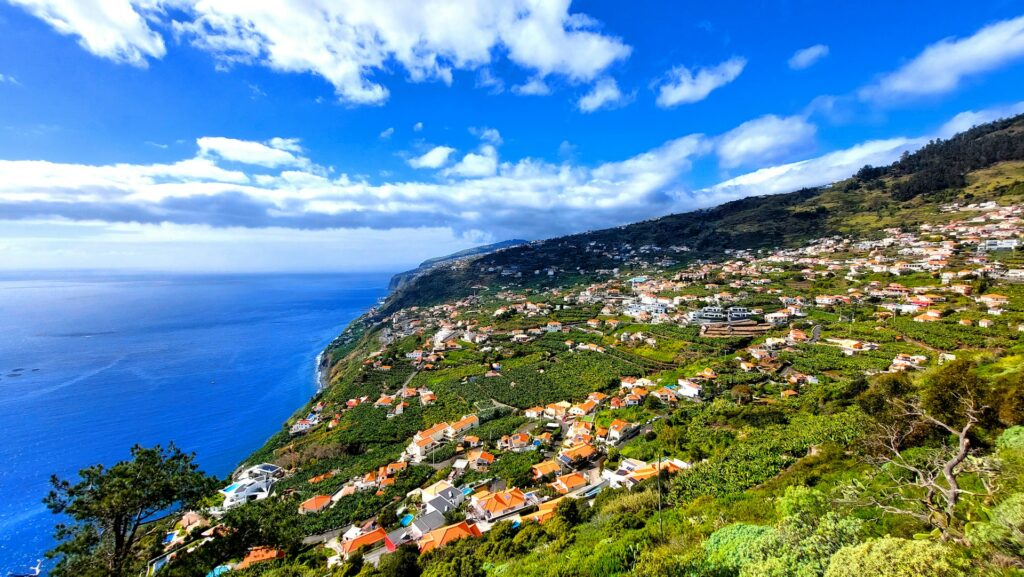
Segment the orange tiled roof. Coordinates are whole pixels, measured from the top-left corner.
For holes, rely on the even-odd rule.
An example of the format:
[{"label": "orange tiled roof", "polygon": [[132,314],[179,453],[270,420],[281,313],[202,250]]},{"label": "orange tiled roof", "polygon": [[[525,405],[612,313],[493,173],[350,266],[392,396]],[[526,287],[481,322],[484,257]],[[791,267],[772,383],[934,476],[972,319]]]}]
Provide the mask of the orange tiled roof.
[{"label": "orange tiled roof", "polygon": [[552,487],[561,492],[565,493],[586,485],[587,483],[586,478],[580,472],[574,472],[569,474],[558,477],[555,483],[552,483]]},{"label": "orange tiled roof", "polygon": [[478,499],[480,509],[488,512],[495,516],[499,515],[507,511],[520,507],[525,504],[526,498],[521,490],[515,487],[501,492],[485,494]]},{"label": "orange tiled roof", "polygon": [[234,569],[240,570],[256,564],[284,557],[284,553],[282,551],[268,547],[257,547],[250,550],[246,556]]},{"label": "orange tiled roof", "polygon": [[331,496],[317,495],[303,502],[300,506],[303,511],[312,512],[317,512],[327,507],[331,501]]},{"label": "orange tiled roof", "polygon": [[533,464],[532,469],[537,476],[543,476],[560,471],[561,469],[558,463],[551,461],[545,461],[534,465]]},{"label": "orange tiled roof", "polygon": [[350,540],[341,543],[342,552],[347,556],[355,552],[362,547],[375,545],[386,539],[387,534],[383,528],[379,528],[375,530]]},{"label": "orange tiled roof", "polygon": [[417,543],[421,553],[426,553],[436,548],[443,547],[449,543],[456,540],[469,537],[480,537],[483,533],[474,525],[470,525],[465,521],[456,524],[440,528],[425,534]]}]

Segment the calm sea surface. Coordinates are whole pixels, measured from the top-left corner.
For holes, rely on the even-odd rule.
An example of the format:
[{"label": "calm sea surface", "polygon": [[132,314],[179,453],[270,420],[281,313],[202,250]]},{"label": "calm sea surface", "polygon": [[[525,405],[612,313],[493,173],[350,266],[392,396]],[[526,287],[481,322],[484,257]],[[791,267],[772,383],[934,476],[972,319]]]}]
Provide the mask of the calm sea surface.
[{"label": "calm sea surface", "polygon": [[52,544],[53,517],[42,504],[51,473],[69,476],[91,463],[112,463],[126,457],[132,444],[152,445],[171,441],[196,454],[205,472],[223,476],[281,426],[282,422],[315,392],[315,359],[319,351],[350,322],[386,293],[387,275],[110,276],[79,274],[0,275],[0,576],[27,569]]}]

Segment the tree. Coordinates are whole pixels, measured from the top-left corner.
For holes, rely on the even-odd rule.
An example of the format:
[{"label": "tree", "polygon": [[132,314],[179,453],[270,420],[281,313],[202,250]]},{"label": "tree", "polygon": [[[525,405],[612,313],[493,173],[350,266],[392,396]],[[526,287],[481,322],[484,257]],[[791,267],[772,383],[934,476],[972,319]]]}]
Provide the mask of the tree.
[{"label": "tree", "polygon": [[579,499],[571,498],[563,498],[556,507],[556,515],[563,520],[571,527],[580,523],[584,517],[584,511],[581,507],[586,506]]},{"label": "tree", "polygon": [[730,392],[732,398],[736,403],[741,405],[748,403],[752,400],[753,393],[751,388],[747,385],[740,384],[733,387]]},{"label": "tree", "polygon": [[358,551],[353,554],[337,573],[336,572],[337,577],[354,577],[360,573],[364,565],[364,559],[361,552]]},{"label": "tree", "polygon": [[[869,497],[870,502],[884,511],[894,514],[909,516],[938,529],[946,540],[964,541],[963,522],[957,518],[957,506],[963,497],[978,494],[962,487],[961,478],[968,474],[976,475],[987,496],[992,495],[995,466],[991,460],[974,457],[971,442],[972,431],[983,421],[988,408],[983,402],[984,387],[970,363],[958,361],[949,365],[925,383],[919,396],[908,400],[896,398],[892,402],[895,411],[890,419],[875,421],[876,433],[870,438],[871,450],[869,459],[889,482],[876,496]],[[919,438],[922,430],[935,431],[946,437],[934,447],[915,448],[909,440]]]},{"label": "tree", "polygon": [[401,546],[394,552],[381,558],[378,573],[384,577],[420,577],[421,573],[421,569],[418,563],[419,556],[417,547],[413,544],[406,544]]},{"label": "tree", "polygon": [[301,520],[293,501],[279,498],[270,498],[244,504],[229,510],[223,519],[223,524],[231,530],[227,538],[233,551],[241,551],[254,546],[267,546],[294,551],[301,542],[302,534]]},{"label": "tree", "polygon": [[131,450],[132,458],[107,468],[100,464],[79,471],[79,481],[73,484],[54,475],[51,479],[52,489],[44,501],[51,513],[67,515],[73,524],[58,524],[55,535],[58,545],[46,555],[59,560],[51,574],[57,577],[65,576],[87,577],[103,575],[117,577],[136,573],[140,527],[157,515],[177,505],[189,507],[214,490],[216,481],[198,470],[193,454],[185,454],[172,444],[165,448],[158,445],[149,449],[136,445]]},{"label": "tree", "polygon": [[886,537],[842,548],[833,555],[823,577],[916,577],[922,575],[933,577],[962,577],[968,575],[969,564],[967,560],[956,555],[950,546],[932,541],[922,540],[914,540]]}]

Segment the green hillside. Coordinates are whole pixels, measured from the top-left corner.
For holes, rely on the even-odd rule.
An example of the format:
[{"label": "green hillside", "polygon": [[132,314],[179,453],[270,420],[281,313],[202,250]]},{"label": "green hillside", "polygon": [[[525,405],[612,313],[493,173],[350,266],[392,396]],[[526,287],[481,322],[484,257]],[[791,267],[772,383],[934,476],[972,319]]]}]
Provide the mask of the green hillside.
[{"label": "green hillside", "polygon": [[[842,234],[870,237],[889,227],[909,227],[938,218],[936,204],[955,201],[974,202],[999,198],[1012,203],[1024,197],[1024,115],[974,128],[944,141],[936,141],[887,167],[866,167],[850,179],[825,186],[776,195],[743,198],[710,209],[669,216],[620,227],[535,242],[482,257],[472,267],[438,268],[420,277],[390,297],[383,311],[389,312],[415,304],[432,304],[472,293],[472,286],[494,284],[548,286],[566,285],[592,277],[595,270],[622,267],[621,262],[586,249],[592,242],[611,248],[653,246],[664,248],[683,244],[694,251],[675,255],[681,262],[721,256],[726,249],[764,249],[793,246],[813,238]],[[525,281],[487,272],[495,267],[514,268],[524,273]],[[556,267],[559,274],[533,278],[532,271]]]},{"label": "green hillside", "polygon": [[[515,247],[430,267],[341,334],[323,356],[324,388],[242,465],[273,463],[281,473],[263,497],[228,506],[225,495],[244,483],[201,479],[185,466],[187,504],[212,526],[188,524],[180,513],[147,527],[132,551],[131,574],[143,574],[147,561],[164,560],[159,577],[200,577],[221,566],[237,577],[627,577],[1014,577],[1024,573],[1024,217],[1024,116],[987,125],[926,147],[888,167],[868,167],[832,186],[730,202],[720,207]],[[93,566],[113,540],[80,523],[63,547],[92,555],[64,555],[55,575],[104,575]],[[60,485],[67,496],[90,495],[96,472],[81,486]],[[136,485],[120,477],[110,490],[116,496]],[[122,465],[115,473],[129,478],[136,469]]]}]

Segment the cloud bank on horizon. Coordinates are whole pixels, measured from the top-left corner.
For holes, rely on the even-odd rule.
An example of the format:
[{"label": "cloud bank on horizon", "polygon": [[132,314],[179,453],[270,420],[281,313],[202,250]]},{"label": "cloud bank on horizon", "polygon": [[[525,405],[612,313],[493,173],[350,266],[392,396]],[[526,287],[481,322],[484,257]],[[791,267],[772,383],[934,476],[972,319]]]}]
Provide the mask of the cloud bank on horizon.
[{"label": "cloud bank on horizon", "polygon": [[[700,116],[659,129],[660,141],[621,143],[617,155],[579,159],[577,143],[562,139],[557,158],[531,151],[521,127],[494,120],[494,126],[385,121],[367,135],[378,146],[390,146],[399,166],[374,175],[340,167],[307,137],[265,122],[261,139],[201,132],[172,146],[146,140],[163,153],[160,162],[0,159],[0,220],[11,225],[0,236],[0,255],[8,268],[29,267],[35,258],[45,266],[134,266],[169,255],[166,266],[186,268],[195,246],[219,247],[223,254],[198,266],[233,268],[225,254],[238,256],[259,246],[269,268],[312,267],[315,261],[367,268],[365,255],[340,260],[314,245],[336,243],[384,253],[383,262],[410,262],[475,244],[515,237],[546,238],[710,206],[752,195],[781,193],[844,179],[865,164],[884,165],[928,142],[990,120],[1024,112],[1024,102],[997,101],[936,114],[924,129],[864,130],[862,138],[824,138],[853,119],[864,125],[908,102],[938,99],[1024,58],[1024,15],[926,43],[900,65],[831,94],[810,95],[798,110],[750,108],[759,112],[700,130]],[[556,106],[595,123],[633,109],[651,119],[741,96],[731,87],[769,67],[763,56],[727,48],[724,57],[693,60],[675,53],[643,64],[633,39],[591,15],[573,11],[570,0],[493,2],[478,0],[386,2],[312,0],[300,9],[283,2],[242,3],[219,0],[7,0],[93,57],[153,75],[183,49],[204,55],[224,75],[240,68],[320,78],[350,115],[386,107],[403,84],[452,87],[461,73],[476,78],[469,92],[521,99],[525,106]],[[831,43],[781,47],[775,67],[804,78],[832,65],[843,53]],[[26,85],[7,72],[0,76],[2,90],[23,90]],[[576,94],[566,103],[545,105],[567,89]],[[297,250],[317,255],[297,264],[291,262]],[[253,84],[252,99],[268,96]]]}]

